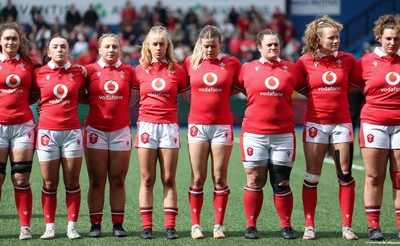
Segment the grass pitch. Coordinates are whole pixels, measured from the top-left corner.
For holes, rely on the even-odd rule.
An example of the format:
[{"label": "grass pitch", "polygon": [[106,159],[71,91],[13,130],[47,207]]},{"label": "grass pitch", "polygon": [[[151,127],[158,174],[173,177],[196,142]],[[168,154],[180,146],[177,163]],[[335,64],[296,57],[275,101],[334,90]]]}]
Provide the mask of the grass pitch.
[{"label": "grass pitch", "polygon": [[[279,219],[273,204],[273,194],[268,182],[264,189],[264,201],[263,208],[258,221],[259,240],[247,240],[243,238],[246,225],[242,199],[246,176],[243,170],[238,142],[240,131],[235,132],[236,137],[230,163],[228,177],[228,183],[231,190],[224,227],[226,231],[227,238],[220,240],[212,239],[213,218],[213,206],[212,201],[213,191],[210,175],[206,181],[204,203],[201,220],[205,238],[201,240],[191,240],[190,231],[191,226],[187,192],[190,184],[190,168],[187,150],[186,131],[182,130],[181,137],[182,147],[180,153],[177,175],[177,186],[179,197],[179,212],[176,229],[180,235],[179,239],[172,241],[165,239],[162,188],[159,177],[155,186],[153,240],[141,240],[139,236],[141,229],[138,201],[139,181],[140,180],[137,151],[133,148],[129,172],[126,184],[127,196],[126,213],[124,227],[130,235],[126,238],[112,238],[112,228],[110,210],[107,200],[103,212],[103,221],[102,225],[103,237],[96,239],[86,237],[90,227],[87,204],[88,178],[85,163],[83,163],[80,180],[82,192],[82,199],[81,210],[77,228],[83,239],[72,241],[66,238],[67,220],[65,201],[65,191],[61,180],[58,191],[58,202],[56,222],[56,239],[44,242],[40,237],[45,229],[41,206],[41,191],[42,183],[40,171],[36,156],[31,178],[31,184],[34,197],[34,206],[31,226],[33,230],[33,240],[25,241],[18,241],[19,229],[19,223],[14,201],[12,184],[8,173],[6,182],[3,186],[3,196],[0,205],[0,245],[149,245],[278,245],[363,245],[371,243],[368,239],[368,224],[363,205],[363,187],[364,179],[363,164],[358,146],[355,149],[353,175],[356,181],[356,201],[353,222],[353,229],[360,238],[358,241],[348,242],[341,238],[341,220],[338,199],[338,184],[334,166],[328,158],[324,164],[321,180],[318,187],[319,195],[316,216],[317,239],[313,241],[306,241],[301,238],[304,231],[304,219],[301,200],[301,191],[305,170],[305,163],[301,140],[301,131],[297,130],[297,155],[291,178],[291,185],[294,196],[294,207],[292,219],[292,224],[297,233],[298,239],[292,240],[285,240],[281,238]],[[390,179],[387,178],[381,214],[381,225],[387,244],[398,244],[395,214],[392,200]],[[10,165],[6,170],[10,171]]]}]

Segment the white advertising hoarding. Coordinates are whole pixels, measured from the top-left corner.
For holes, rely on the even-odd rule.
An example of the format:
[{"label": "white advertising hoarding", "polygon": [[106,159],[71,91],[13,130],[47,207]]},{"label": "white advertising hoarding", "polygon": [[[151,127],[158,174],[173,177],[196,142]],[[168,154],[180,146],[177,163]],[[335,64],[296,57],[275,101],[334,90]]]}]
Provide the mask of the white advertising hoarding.
[{"label": "white advertising hoarding", "polygon": [[[88,8],[89,4],[93,5],[101,19],[101,23],[105,24],[114,25],[120,23],[120,13],[125,4],[126,0],[98,0],[88,1],[86,0],[76,1],[34,0],[35,1],[21,0],[13,0],[14,5],[16,6],[19,14],[18,18],[18,22],[23,23],[31,23],[30,11],[33,6],[37,6],[41,9],[46,21],[50,24],[54,22],[55,18],[58,17],[61,23],[65,23],[65,16],[69,6],[74,3],[82,16]],[[193,8],[199,11],[204,5],[213,13],[216,21],[220,22],[229,15],[228,14],[233,6],[239,13],[249,9],[251,5],[263,13],[265,18],[269,20],[276,7],[280,8],[283,13],[286,9],[285,0],[206,0],[202,1],[194,0],[162,0],[162,5],[169,10],[180,8],[185,11],[189,8]],[[156,5],[157,1],[136,0],[131,0],[131,2],[138,12],[143,5],[148,5],[151,10]],[[5,5],[4,0],[0,4],[2,9]]]},{"label": "white advertising hoarding", "polygon": [[341,1],[342,0],[292,0],[291,3],[290,10],[292,15],[321,15],[325,14],[330,15],[340,15]]}]

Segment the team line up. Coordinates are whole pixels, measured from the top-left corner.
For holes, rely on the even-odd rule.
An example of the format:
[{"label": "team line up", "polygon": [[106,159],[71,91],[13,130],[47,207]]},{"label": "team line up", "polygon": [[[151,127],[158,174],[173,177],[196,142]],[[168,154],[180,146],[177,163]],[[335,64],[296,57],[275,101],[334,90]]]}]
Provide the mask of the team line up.
[{"label": "team line up", "polygon": [[[176,174],[180,144],[178,118],[178,94],[191,104],[188,119],[188,146],[191,169],[191,181],[188,193],[191,219],[191,237],[196,240],[204,237],[201,225],[201,218],[208,159],[211,158],[211,174],[214,187],[214,218],[213,237],[217,239],[225,238],[224,220],[230,189],[227,183],[227,173],[233,140],[232,115],[229,102],[232,95],[243,92],[247,99],[240,140],[240,148],[246,179],[243,199],[246,222],[245,239],[258,239],[257,220],[263,205],[263,188],[269,178],[274,195],[274,204],[280,219],[282,238],[295,239],[297,235],[291,224],[293,196],[290,184],[290,175],[295,159],[294,117],[291,97],[294,91],[306,96],[308,100],[303,132],[303,146],[306,163],[306,171],[302,189],[302,200],[305,218],[304,240],[316,240],[315,214],[317,202],[317,189],[325,155],[330,148],[336,168],[339,187],[339,198],[342,220],[342,237],[346,240],[357,240],[358,236],[352,229],[355,194],[355,181],[352,174],[354,132],[347,95],[350,90],[361,90],[365,99],[360,117],[360,145],[365,168],[364,203],[369,225],[369,239],[375,241],[385,240],[379,222],[387,163],[389,164],[397,222],[396,237],[400,238],[400,94],[396,86],[400,81],[400,15],[389,14],[377,18],[373,32],[380,47],[356,60],[353,55],[339,51],[342,24],[327,16],[317,18],[306,26],[303,38],[303,54],[295,64],[281,59],[279,35],[274,30],[265,29],[257,34],[256,41],[260,58],[244,64],[237,59],[222,52],[223,35],[217,26],[207,25],[200,31],[192,53],[181,66],[177,64],[171,40],[164,26],[153,26],[142,43],[140,64],[134,68],[121,62],[121,44],[118,36],[107,32],[98,39],[99,60],[84,67],[70,64],[68,41],[62,37],[51,38],[43,65],[29,57],[28,41],[16,23],[4,23],[0,27],[0,189],[4,183],[8,157],[11,164],[11,177],[21,227],[19,240],[33,239],[30,225],[32,209],[32,192],[29,183],[33,157],[36,149],[43,181],[42,203],[45,231],[40,239],[53,239],[55,235],[55,220],[60,166],[66,193],[66,204],[68,217],[67,234],[68,239],[82,238],[77,229],[81,197],[79,178],[84,155],[89,178],[88,205],[91,226],[88,237],[101,237],[106,182],[109,183],[111,217],[114,237],[127,237],[123,226],[126,200],[125,180],[129,165],[132,146],[137,148],[140,171],[139,208],[142,225],[141,239],[153,239],[153,192],[158,162],[163,188],[166,239],[175,239],[179,237],[175,227],[178,212],[176,182]],[[136,139],[132,142],[129,108],[139,102]],[[83,130],[78,115],[78,103],[90,105]],[[30,106],[38,101],[39,120],[36,125]]]}]

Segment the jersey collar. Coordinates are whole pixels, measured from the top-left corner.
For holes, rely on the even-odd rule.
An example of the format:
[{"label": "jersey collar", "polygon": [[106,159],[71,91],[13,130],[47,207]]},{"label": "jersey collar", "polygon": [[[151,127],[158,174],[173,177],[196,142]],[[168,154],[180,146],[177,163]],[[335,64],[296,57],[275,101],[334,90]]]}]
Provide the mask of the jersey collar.
[{"label": "jersey collar", "polygon": [[[374,51],[374,53],[380,57],[381,58],[385,56],[389,56],[386,54],[387,53],[383,51],[381,47],[376,47]],[[399,54],[399,51],[396,53]]]},{"label": "jersey collar", "polygon": [[[267,63],[272,64],[272,62],[270,61],[269,61],[263,57],[262,57],[258,60],[263,64]],[[273,62],[277,61],[276,62],[280,63],[281,61],[282,60],[278,57],[277,59],[273,61]]]},{"label": "jersey collar", "polygon": [[[159,62],[157,59],[152,59],[151,64]],[[161,60],[160,62],[168,64],[168,60],[166,59]]]},{"label": "jersey collar", "polygon": [[[328,56],[328,55],[321,53],[319,49],[317,51],[318,56],[320,59],[324,57]],[[336,51],[330,54],[336,58],[338,55],[338,51]]]},{"label": "jersey collar", "polygon": [[[224,54],[220,53],[219,53],[216,58],[216,59],[221,60],[223,58]],[[207,59],[206,56],[203,56],[203,60],[206,60]]]},{"label": "jersey collar", "polygon": [[3,55],[5,54],[0,53],[0,60],[3,62],[7,60],[7,59],[14,59],[18,61],[19,61],[20,57],[20,54],[17,54],[16,56],[9,58],[8,58],[5,56]]},{"label": "jersey collar", "polygon": [[117,68],[123,63],[118,59],[119,60],[115,63],[111,65],[110,65],[106,63],[101,59],[99,59],[98,63],[100,67],[105,68],[107,66],[113,66]]},{"label": "jersey collar", "polygon": [[52,61],[49,61],[47,65],[53,70],[57,68],[65,68],[63,69],[68,70],[71,66],[71,64],[68,60],[67,63],[60,67],[58,66],[51,60]]}]

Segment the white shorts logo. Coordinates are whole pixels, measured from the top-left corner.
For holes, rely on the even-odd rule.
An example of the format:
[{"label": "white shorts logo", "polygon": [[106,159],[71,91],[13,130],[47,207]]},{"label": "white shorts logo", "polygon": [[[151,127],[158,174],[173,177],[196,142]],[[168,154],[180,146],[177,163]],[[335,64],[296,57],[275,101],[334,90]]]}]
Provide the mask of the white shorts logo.
[{"label": "white shorts logo", "polygon": [[265,82],[265,86],[269,89],[271,90],[275,90],[279,85],[280,83],[278,78],[273,76],[269,76],[271,77],[266,78]]},{"label": "white shorts logo", "polygon": [[213,73],[209,72],[211,73],[206,73],[203,77],[203,81],[206,85],[211,86],[215,85],[217,83],[218,79],[217,75],[214,73]]},{"label": "white shorts logo", "polygon": [[119,87],[118,83],[116,81],[111,80],[107,81],[104,85],[104,89],[107,93],[111,94],[115,94],[118,91]]},{"label": "white shorts logo", "polygon": [[337,76],[334,72],[330,71],[328,71],[323,74],[322,79],[325,84],[330,85],[334,84],[337,80]]},{"label": "white shorts logo", "polygon": [[56,97],[61,99],[65,97],[67,95],[68,91],[67,87],[66,86],[62,84],[60,84],[56,85],[53,89],[53,92]]},{"label": "white shorts logo", "polygon": [[10,74],[12,75],[7,76],[6,81],[7,86],[12,87],[10,88],[15,88],[19,86],[21,82],[21,80],[19,76],[14,74]]},{"label": "white shorts logo", "polygon": [[160,78],[158,78],[154,79],[151,83],[151,87],[156,91],[161,91],[166,87],[166,83],[164,79]]},{"label": "white shorts logo", "polygon": [[385,77],[386,82],[390,85],[392,86],[397,85],[400,81],[400,77],[398,73],[396,72],[389,72]]}]

